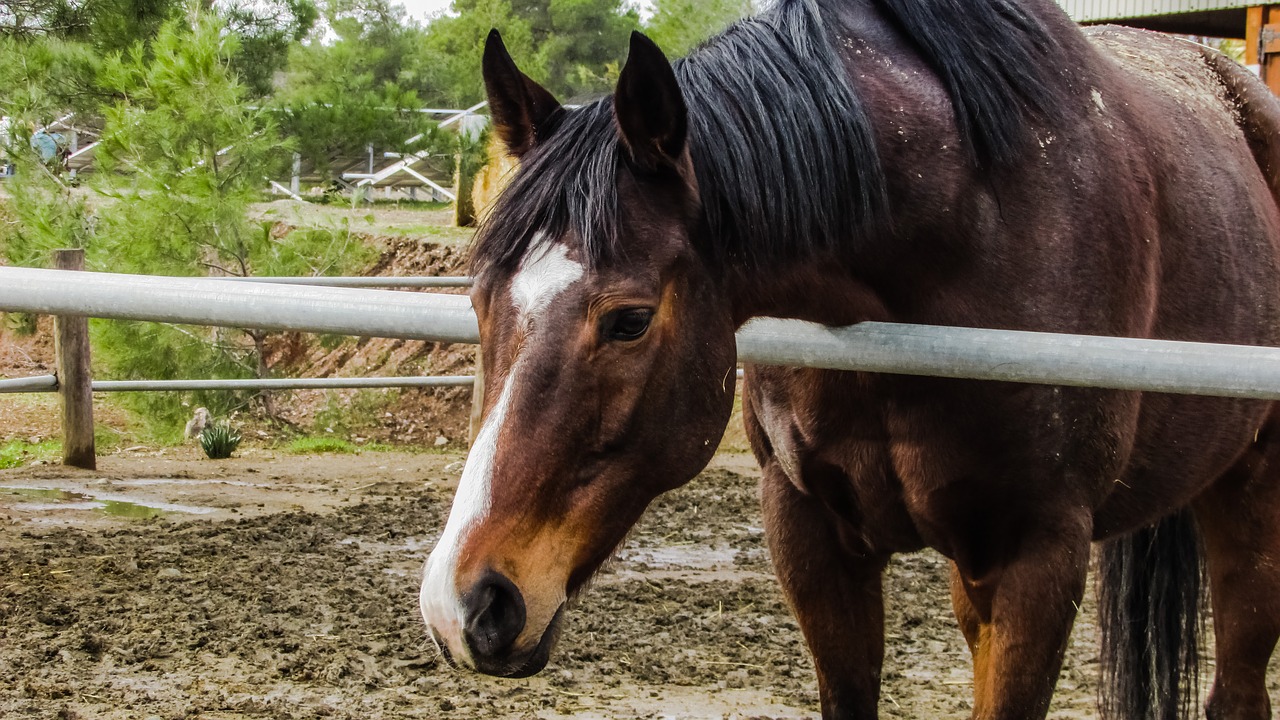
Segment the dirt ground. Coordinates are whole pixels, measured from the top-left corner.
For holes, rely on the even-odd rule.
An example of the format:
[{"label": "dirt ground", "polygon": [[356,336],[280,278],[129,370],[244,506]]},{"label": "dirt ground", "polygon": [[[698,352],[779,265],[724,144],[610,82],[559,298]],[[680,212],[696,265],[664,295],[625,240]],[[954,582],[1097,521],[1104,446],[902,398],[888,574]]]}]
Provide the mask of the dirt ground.
[{"label": "dirt ground", "polygon": [[[12,718],[204,719],[259,718],[804,718],[816,716],[816,683],[796,625],[783,603],[768,564],[757,506],[758,473],[748,455],[723,453],[700,478],[656,503],[613,561],[572,610],[564,637],[547,670],[528,680],[495,680],[455,671],[439,662],[415,608],[421,566],[443,523],[464,459],[459,453],[296,457],[250,448],[231,461],[203,461],[189,448],[105,456],[96,473],[44,465],[0,472],[0,679],[0,716]],[[896,560],[888,573],[888,644],[882,714],[886,718],[964,718],[970,710],[971,676],[966,652],[946,600],[946,565],[939,555],[924,553]],[[1086,607],[1073,639],[1051,718],[1093,718],[1097,650],[1091,609]]]}]

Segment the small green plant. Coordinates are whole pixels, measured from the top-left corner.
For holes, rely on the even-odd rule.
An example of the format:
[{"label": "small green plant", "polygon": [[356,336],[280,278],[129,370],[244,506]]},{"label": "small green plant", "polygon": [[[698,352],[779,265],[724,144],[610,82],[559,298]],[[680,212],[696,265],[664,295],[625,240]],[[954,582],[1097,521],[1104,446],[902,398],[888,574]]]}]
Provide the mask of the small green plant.
[{"label": "small green plant", "polygon": [[226,422],[215,422],[204,429],[199,436],[201,446],[209,459],[228,459],[238,447],[242,439],[241,435]]}]

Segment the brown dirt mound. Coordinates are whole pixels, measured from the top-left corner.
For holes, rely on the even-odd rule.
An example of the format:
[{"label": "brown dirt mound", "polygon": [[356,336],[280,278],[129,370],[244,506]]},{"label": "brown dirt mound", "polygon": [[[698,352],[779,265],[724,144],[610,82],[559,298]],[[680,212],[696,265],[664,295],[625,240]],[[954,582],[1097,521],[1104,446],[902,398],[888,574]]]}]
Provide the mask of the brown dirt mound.
[{"label": "brown dirt mound", "polygon": [[[441,437],[454,444],[466,444],[471,392],[469,388],[383,390],[379,391],[303,391],[290,394],[282,403],[285,418],[319,433],[333,426],[334,421],[343,422],[345,432],[381,442],[433,444]],[[432,375],[472,375],[474,371],[475,347],[469,346],[378,338],[342,339],[287,333],[272,346],[271,365],[289,375],[304,377],[354,377]],[[465,274],[465,254],[462,248],[403,238],[378,238],[365,241],[383,249],[378,260],[362,274],[369,276],[449,276]],[[463,293],[460,289],[436,292]],[[352,416],[350,409],[362,411]]]}]

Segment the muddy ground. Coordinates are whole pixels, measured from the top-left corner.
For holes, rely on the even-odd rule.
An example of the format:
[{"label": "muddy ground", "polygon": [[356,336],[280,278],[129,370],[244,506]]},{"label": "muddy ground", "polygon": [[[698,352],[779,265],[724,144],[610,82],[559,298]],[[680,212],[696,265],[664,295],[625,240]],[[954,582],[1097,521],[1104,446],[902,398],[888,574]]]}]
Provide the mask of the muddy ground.
[{"label": "muddy ground", "polygon": [[[816,684],[799,634],[770,573],[757,507],[757,473],[748,456],[724,453],[695,483],[660,500],[570,615],[567,631],[546,672],[528,680],[502,681],[461,673],[442,665],[426,638],[415,605],[421,566],[441,527],[462,466],[460,453],[298,457],[251,449],[230,462],[201,460],[189,449],[105,457],[96,473],[46,466],[0,472],[0,718],[208,718],[799,718],[816,716]],[[892,718],[964,718],[970,710],[971,673],[946,597],[946,565],[938,555],[924,553],[895,561],[888,578],[889,628],[882,716]],[[1075,633],[1051,717],[1092,718],[1097,653],[1091,611],[1087,606]]]}]

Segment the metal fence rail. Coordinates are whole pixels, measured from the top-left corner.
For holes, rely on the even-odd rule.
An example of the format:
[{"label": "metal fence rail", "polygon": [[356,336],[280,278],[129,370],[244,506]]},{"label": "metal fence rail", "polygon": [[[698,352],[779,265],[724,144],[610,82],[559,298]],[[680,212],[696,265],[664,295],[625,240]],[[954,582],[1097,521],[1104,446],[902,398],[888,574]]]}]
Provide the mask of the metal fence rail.
[{"label": "metal fence rail", "polygon": [[840,329],[809,323],[763,318],[749,322],[738,335],[739,359],[743,362],[944,377],[1262,399],[1280,399],[1280,349],[1275,348],[1031,332],[868,322]]},{"label": "metal fence rail", "polygon": [[465,343],[478,343],[479,337],[474,314],[467,296],[344,288],[324,288],[203,278],[179,278],[0,267],[0,310],[201,325],[223,326]]},{"label": "metal fence rail", "polygon": [[[739,360],[754,363],[1195,394],[1280,399],[1280,349],[1011,331],[869,323],[843,328],[772,319],[759,319],[745,325],[738,335]],[[188,278],[164,278],[0,267],[0,310],[343,334],[466,343],[478,343],[478,331],[469,300],[465,296],[334,288],[315,288]]]},{"label": "metal fence rail", "polygon": [[[469,387],[475,384],[475,376],[420,376],[414,377],[241,379],[195,380],[169,380],[91,381],[92,392],[154,392],[246,390],[370,389],[458,387]],[[0,393],[57,392],[56,376],[48,375],[0,381]]]},{"label": "metal fence rail", "polygon": [[56,392],[58,383],[55,375],[43,375],[29,377],[9,379],[0,379],[0,394],[9,393]]},{"label": "metal fence rail", "polygon": [[292,285],[304,285],[320,287],[371,288],[469,288],[473,283],[472,278],[464,276],[452,277],[441,277],[405,277],[401,278],[389,277],[222,277],[217,279],[232,281]]}]

